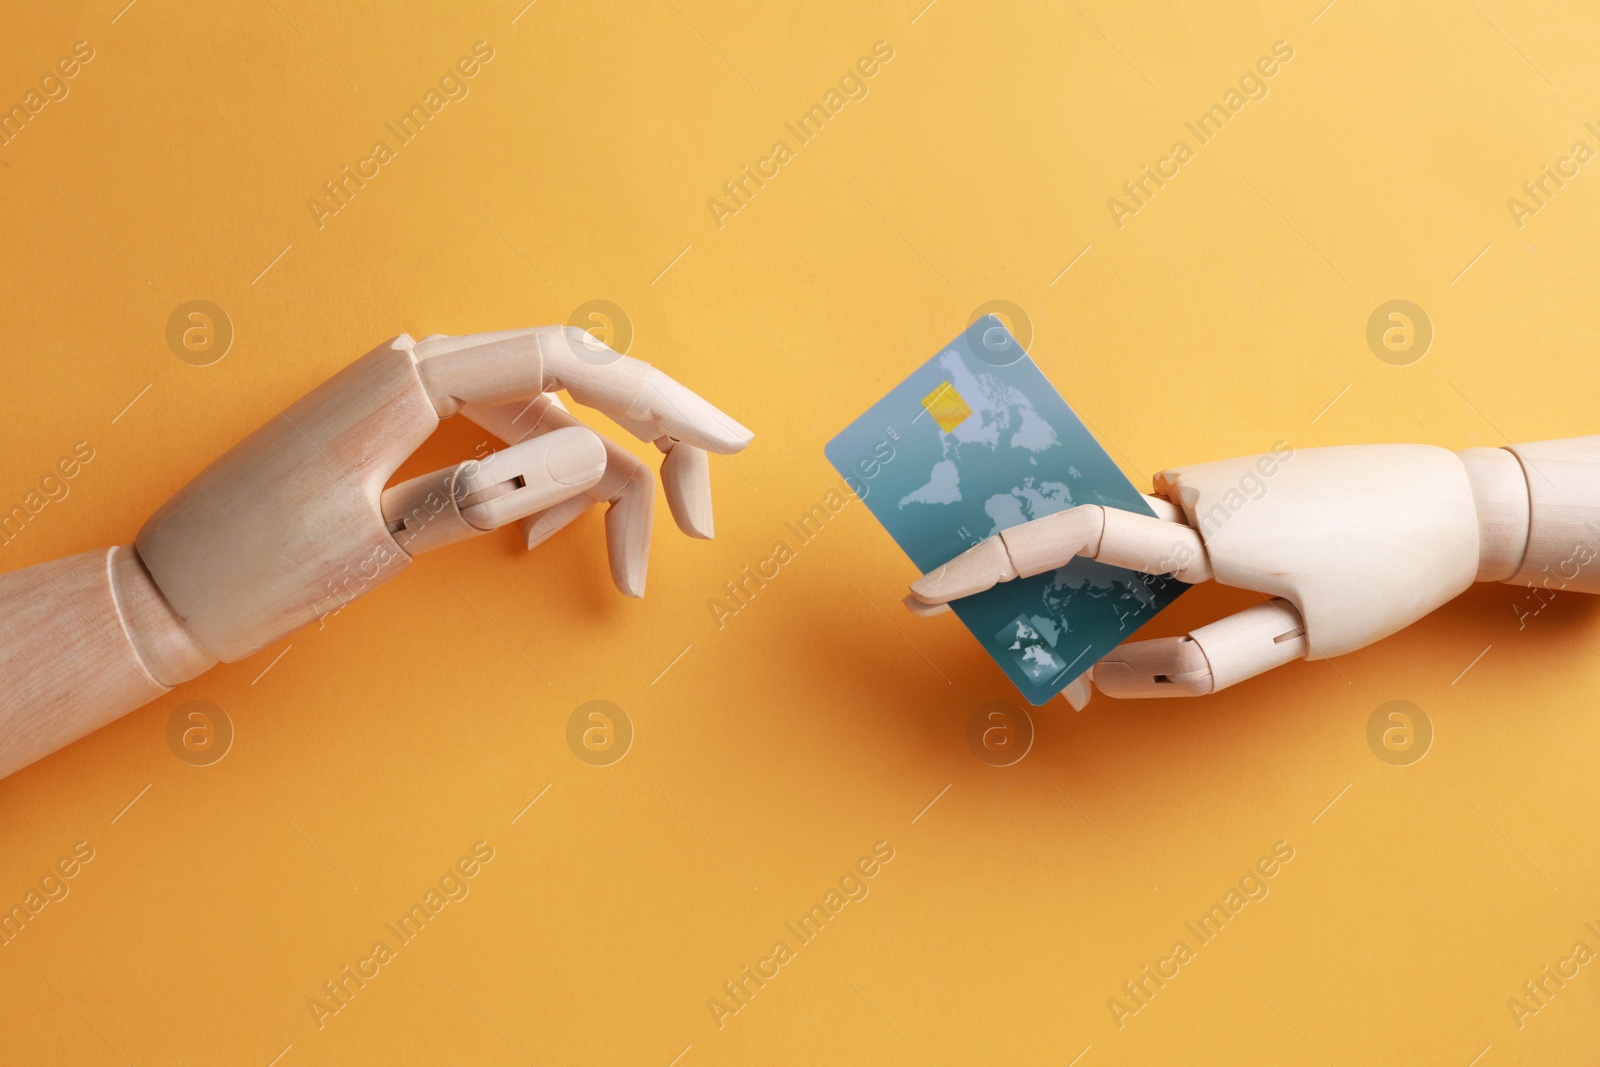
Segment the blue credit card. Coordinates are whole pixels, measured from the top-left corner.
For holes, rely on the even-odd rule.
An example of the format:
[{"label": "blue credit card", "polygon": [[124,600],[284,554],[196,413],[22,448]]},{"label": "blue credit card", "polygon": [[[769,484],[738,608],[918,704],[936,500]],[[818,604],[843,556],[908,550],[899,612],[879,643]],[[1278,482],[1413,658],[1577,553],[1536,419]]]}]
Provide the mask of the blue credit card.
[{"label": "blue credit card", "polygon": [[[1154,512],[998,318],[981,318],[826,445],[824,453],[921,572],[930,570],[1000,530],[1081,504],[1094,503],[1148,515]],[[1045,703],[1189,587],[1169,576],[1151,576],[1078,557],[1054,571],[1005,583],[951,604],[957,615],[1033,705]]]}]

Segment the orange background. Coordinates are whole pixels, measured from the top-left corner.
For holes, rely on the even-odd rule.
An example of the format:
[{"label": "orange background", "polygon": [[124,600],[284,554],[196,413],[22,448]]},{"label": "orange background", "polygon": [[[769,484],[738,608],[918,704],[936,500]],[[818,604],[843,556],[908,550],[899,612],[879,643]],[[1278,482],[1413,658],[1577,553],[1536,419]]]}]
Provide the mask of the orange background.
[{"label": "orange background", "polygon": [[[95,855],[0,955],[7,1062],[326,1064],[417,1062],[714,1064],[1581,1063],[1600,1045],[1600,975],[1591,963],[1520,1026],[1506,1003],[1600,924],[1594,753],[1600,742],[1600,621],[1591,600],[1484,585],[1379,646],[1329,662],[1296,664],[1207,700],[1036,708],[1033,746],[1013,766],[990,766],[966,740],[975,710],[1017,695],[954,619],[912,620],[897,605],[912,569],[864,509],[850,504],[720,628],[707,604],[837,484],[821,445],[996,298],[1023,309],[1035,357],[1139,485],[1162,467],[1291,445],[1410,440],[1460,448],[1595,433],[1599,178],[1584,167],[1519,227],[1506,204],[1600,117],[1600,18],[1579,6],[1504,3],[1123,5],[1103,2],[627,3],[310,4],[303,0],[115,1],[18,7],[0,38],[0,104],[19,100],[80,39],[96,54],[0,153],[5,326],[0,504],[16,504],[80,440],[96,457],[0,554],[4,570],[129,540],[161,501],[264,419],[388,336],[561,323],[591,299],[625,308],[639,355],[703,392],[758,432],[750,451],[715,465],[718,540],[687,541],[660,509],[648,598],[628,602],[609,586],[598,513],[528,556],[509,530],[434,555],[316,629],[206,676],[0,783],[0,902],[9,908],[81,840]],[[454,101],[319,230],[307,203],[480,40],[495,54]],[[881,40],[895,50],[867,87],[719,229],[707,204]],[[1120,1027],[1108,1005],[1279,841],[1294,850],[1269,887]],[[453,902],[322,1025],[308,1005],[481,840],[494,852]],[[1107,205],[1280,40],[1295,55],[1120,229]],[[736,1014],[716,1022],[708,1005],[881,840],[894,858]],[[167,348],[167,318],[191,298],[220,304],[237,334],[221,362],[192,367]],[[1436,335],[1420,361],[1394,367],[1367,347],[1367,317],[1392,298],[1419,304]],[[635,731],[626,759],[593,767],[567,746],[568,716],[596,698],[620,705]],[[236,730],[221,761],[192,767],[168,748],[168,720],[189,700],[214,702]],[[1424,759],[1397,767],[1368,747],[1368,719],[1397,698],[1418,706],[1434,734]],[[1177,634],[1255,599],[1211,587],[1189,594],[1146,635]],[[470,455],[484,435],[458,420],[422,450],[418,471]]]}]

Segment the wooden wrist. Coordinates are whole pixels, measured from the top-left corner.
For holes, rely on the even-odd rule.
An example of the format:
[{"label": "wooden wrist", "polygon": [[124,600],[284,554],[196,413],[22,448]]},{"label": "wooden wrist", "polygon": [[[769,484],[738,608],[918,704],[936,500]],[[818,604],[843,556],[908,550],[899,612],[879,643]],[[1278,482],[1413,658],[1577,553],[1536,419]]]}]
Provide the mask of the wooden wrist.
[{"label": "wooden wrist", "polygon": [[218,658],[206,650],[188,629],[156,585],[132,544],[111,550],[110,570],[113,595],[126,632],[145,668],[161,684],[170,687],[198,676],[218,662]]}]

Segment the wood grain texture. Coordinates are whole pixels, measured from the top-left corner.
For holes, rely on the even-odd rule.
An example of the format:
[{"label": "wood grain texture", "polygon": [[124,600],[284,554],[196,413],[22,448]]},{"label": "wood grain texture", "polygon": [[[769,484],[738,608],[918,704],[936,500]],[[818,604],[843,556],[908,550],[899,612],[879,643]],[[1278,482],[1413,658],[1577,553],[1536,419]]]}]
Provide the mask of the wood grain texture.
[{"label": "wood grain texture", "polygon": [[210,653],[226,663],[242,659],[399,574],[412,561],[387,530],[379,505],[382,488],[405,458],[433,432],[440,420],[415,368],[410,338],[403,336],[377,348],[280,413],[208,467],[163,505],[141,529],[136,542],[141,558],[180,617]]},{"label": "wood grain texture", "polygon": [[113,587],[113,557],[123,550],[103,549],[0,575],[0,738],[1,778],[169,691],[144,666],[126,628]]},{"label": "wood grain texture", "polygon": [[1307,449],[1277,466],[1270,479],[1246,480],[1262,457],[1244,457],[1162,471],[1156,479],[1202,534],[1217,582],[1285,599],[1297,607],[1304,620],[1312,660],[1341,655],[1397,632],[1472,586],[1479,563],[1478,519],[1471,488],[1461,461],[1444,448],[1420,445],[1369,445]]},{"label": "wood grain texture", "polygon": [[1531,504],[1529,542],[1520,570],[1508,583],[1575,592],[1600,593],[1600,435],[1509,446],[1525,468]]}]

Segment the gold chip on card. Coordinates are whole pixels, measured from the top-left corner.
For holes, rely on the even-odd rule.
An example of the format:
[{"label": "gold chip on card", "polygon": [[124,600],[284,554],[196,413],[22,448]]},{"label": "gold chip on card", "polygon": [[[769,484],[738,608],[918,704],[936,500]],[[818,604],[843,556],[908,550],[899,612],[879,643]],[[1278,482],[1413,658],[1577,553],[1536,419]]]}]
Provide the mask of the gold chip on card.
[{"label": "gold chip on card", "polygon": [[972,409],[949,381],[945,381],[920,401],[924,407],[944,432],[949,433],[973,414]]}]

